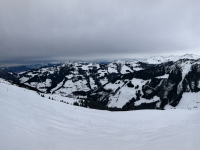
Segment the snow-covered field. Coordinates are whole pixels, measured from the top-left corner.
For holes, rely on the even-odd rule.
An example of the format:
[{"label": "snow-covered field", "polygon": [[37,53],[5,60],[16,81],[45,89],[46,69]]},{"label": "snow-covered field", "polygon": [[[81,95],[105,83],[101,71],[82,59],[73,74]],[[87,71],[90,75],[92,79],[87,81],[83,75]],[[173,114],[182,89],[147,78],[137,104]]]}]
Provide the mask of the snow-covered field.
[{"label": "snow-covered field", "polygon": [[156,150],[160,149],[165,150],[196,150],[200,149],[200,109],[194,109],[190,110],[186,109],[172,109],[163,111],[155,110],[130,111],[128,112],[114,112],[95,110],[78,107],[50,100],[42,97],[35,92],[31,91],[11,85],[0,79],[0,149],[5,150],[113,150],[111,149],[120,150]]}]

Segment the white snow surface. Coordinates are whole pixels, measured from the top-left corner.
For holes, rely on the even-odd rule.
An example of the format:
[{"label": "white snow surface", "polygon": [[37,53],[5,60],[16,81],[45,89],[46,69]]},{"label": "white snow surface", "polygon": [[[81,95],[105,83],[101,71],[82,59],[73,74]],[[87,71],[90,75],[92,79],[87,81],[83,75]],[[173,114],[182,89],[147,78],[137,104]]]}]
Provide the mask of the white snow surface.
[{"label": "white snow surface", "polygon": [[97,88],[97,84],[96,86],[94,79],[91,77],[89,78],[90,82],[90,85],[92,89],[93,89]]},{"label": "white snow surface", "polygon": [[117,68],[109,67],[108,67],[108,72],[111,73],[117,73],[119,72],[115,69]]},{"label": "white snow surface", "polygon": [[[113,89],[111,90],[116,91],[120,86],[120,89],[112,95],[111,95],[109,100],[108,107],[114,107],[121,108],[128,102],[133,98],[137,99],[136,98],[136,91],[140,90],[142,94],[142,87],[148,80],[145,81],[140,79],[134,79],[136,78],[132,79],[132,81],[131,81],[134,86],[139,86],[138,89],[127,87],[127,85],[124,85],[124,82],[122,82],[119,80],[117,80],[114,84],[110,83],[108,84],[103,88],[108,89]],[[143,100],[139,101],[141,102],[137,102],[139,103],[143,103]],[[151,100],[148,101],[151,102]]]},{"label": "white snow surface", "polygon": [[170,74],[164,74],[166,75],[156,77],[156,78],[163,79],[168,79],[169,75]]},{"label": "white snow surface", "polygon": [[[194,93],[189,92],[187,93],[183,93],[182,99],[181,100],[177,106],[174,108],[183,109],[199,109],[200,111],[200,92]],[[166,107],[167,110],[169,107]]]},{"label": "white snow surface", "polygon": [[14,86],[0,79],[0,146],[2,150],[103,150],[108,150],[112,149],[121,150],[128,150],[132,149],[137,150],[161,150],[196,150],[200,149],[200,144],[199,140],[200,136],[200,110],[192,109],[193,110],[183,109],[173,109],[163,111],[155,110],[147,110],[123,112],[114,112],[95,110],[78,107],[43,98],[35,92]]},{"label": "white snow surface", "polygon": [[108,79],[106,78],[102,79],[101,78],[100,82],[103,86],[105,84],[108,83]]},{"label": "white snow surface", "polygon": [[110,96],[108,107],[113,107],[122,108],[127,102],[131,100],[131,98],[135,97],[135,90],[126,86],[122,87],[115,95]]},{"label": "white snow surface", "polygon": [[29,78],[25,77],[23,77],[19,80],[23,83],[29,80]]},{"label": "white snow surface", "polygon": [[134,72],[128,67],[129,66],[123,65],[121,69],[121,74],[125,74],[130,72]]},{"label": "white snow surface", "polygon": [[138,106],[143,103],[150,103],[158,101],[160,101],[160,98],[158,96],[154,96],[153,98],[149,100],[142,98],[138,101],[137,100],[134,104],[136,105],[134,106]]},{"label": "white snow surface", "polygon": [[72,92],[76,91],[80,91],[85,90],[83,91],[87,91],[91,90],[87,87],[86,82],[86,80],[79,80],[75,82],[74,82],[71,80],[67,80],[62,88],[59,88],[62,86],[63,82],[63,81],[57,85],[57,87],[51,90],[51,92],[55,91],[56,94],[59,94],[63,96],[69,96]]}]

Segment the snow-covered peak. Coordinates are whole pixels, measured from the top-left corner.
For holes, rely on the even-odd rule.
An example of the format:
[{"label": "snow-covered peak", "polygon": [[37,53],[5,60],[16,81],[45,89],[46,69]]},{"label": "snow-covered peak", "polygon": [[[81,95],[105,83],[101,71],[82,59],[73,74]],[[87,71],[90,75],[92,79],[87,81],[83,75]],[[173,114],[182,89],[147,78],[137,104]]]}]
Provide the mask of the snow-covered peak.
[{"label": "snow-covered peak", "polygon": [[192,54],[187,54],[179,56],[175,55],[167,56],[166,57],[162,56],[156,56],[145,59],[143,62],[150,64],[159,64],[164,63],[169,61],[173,61],[173,62],[177,61],[181,59],[191,59],[193,60],[200,59],[200,56]]},{"label": "snow-covered peak", "polygon": [[195,60],[200,58],[200,56],[192,54],[186,54],[182,56],[180,56],[180,59],[195,59]]},{"label": "snow-covered peak", "polygon": [[155,57],[151,57],[144,60],[144,62],[151,64],[158,64],[162,63],[166,61],[166,58],[162,56],[153,56]]}]

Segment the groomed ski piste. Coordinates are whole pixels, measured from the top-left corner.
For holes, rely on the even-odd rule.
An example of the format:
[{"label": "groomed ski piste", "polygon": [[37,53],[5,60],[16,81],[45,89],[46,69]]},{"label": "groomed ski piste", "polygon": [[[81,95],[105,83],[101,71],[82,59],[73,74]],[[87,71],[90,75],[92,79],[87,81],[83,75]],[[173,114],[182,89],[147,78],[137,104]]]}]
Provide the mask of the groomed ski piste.
[{"label": "groomed ski piste", "polygon": [[200,93],[189,93],[183,96],[181,103],[174,109],[167,105],[166,110],[144,110],[121,112],[117,112],[103,111],[79,107],[54,100],[50,100],[48,96],[42,97],[37,93],[23,88],[18,87],[0,79],[0,149],[5,150],[113,150],[161,150],[196,150],[200,149]]}]

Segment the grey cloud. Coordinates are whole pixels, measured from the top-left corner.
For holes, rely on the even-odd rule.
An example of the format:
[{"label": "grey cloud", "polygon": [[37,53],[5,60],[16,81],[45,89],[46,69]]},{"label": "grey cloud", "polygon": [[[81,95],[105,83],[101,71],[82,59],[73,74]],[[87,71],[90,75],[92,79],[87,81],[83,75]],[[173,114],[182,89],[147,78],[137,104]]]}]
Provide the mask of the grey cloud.
[{"label": "grey cloud", "polygon": [[48,60],[88,59],[110,58],[111,59],[122,57],[140,57],[156,55],[181,54],[188,52],[199,54],[198,49],[200,46],[199,42],[200,38],[200,22],[199,18],[200,12],[199,8],[200,2],[196,0],[176,0],[170,1],[154,0],[150,1],[146,0],[140,0],[136,1],[128,0],[123,1],[119,0],[108,0],[104,1],[98,0],[61,0],[57,1],[51,0],[0,0],[0,63],[26,63]]}]

